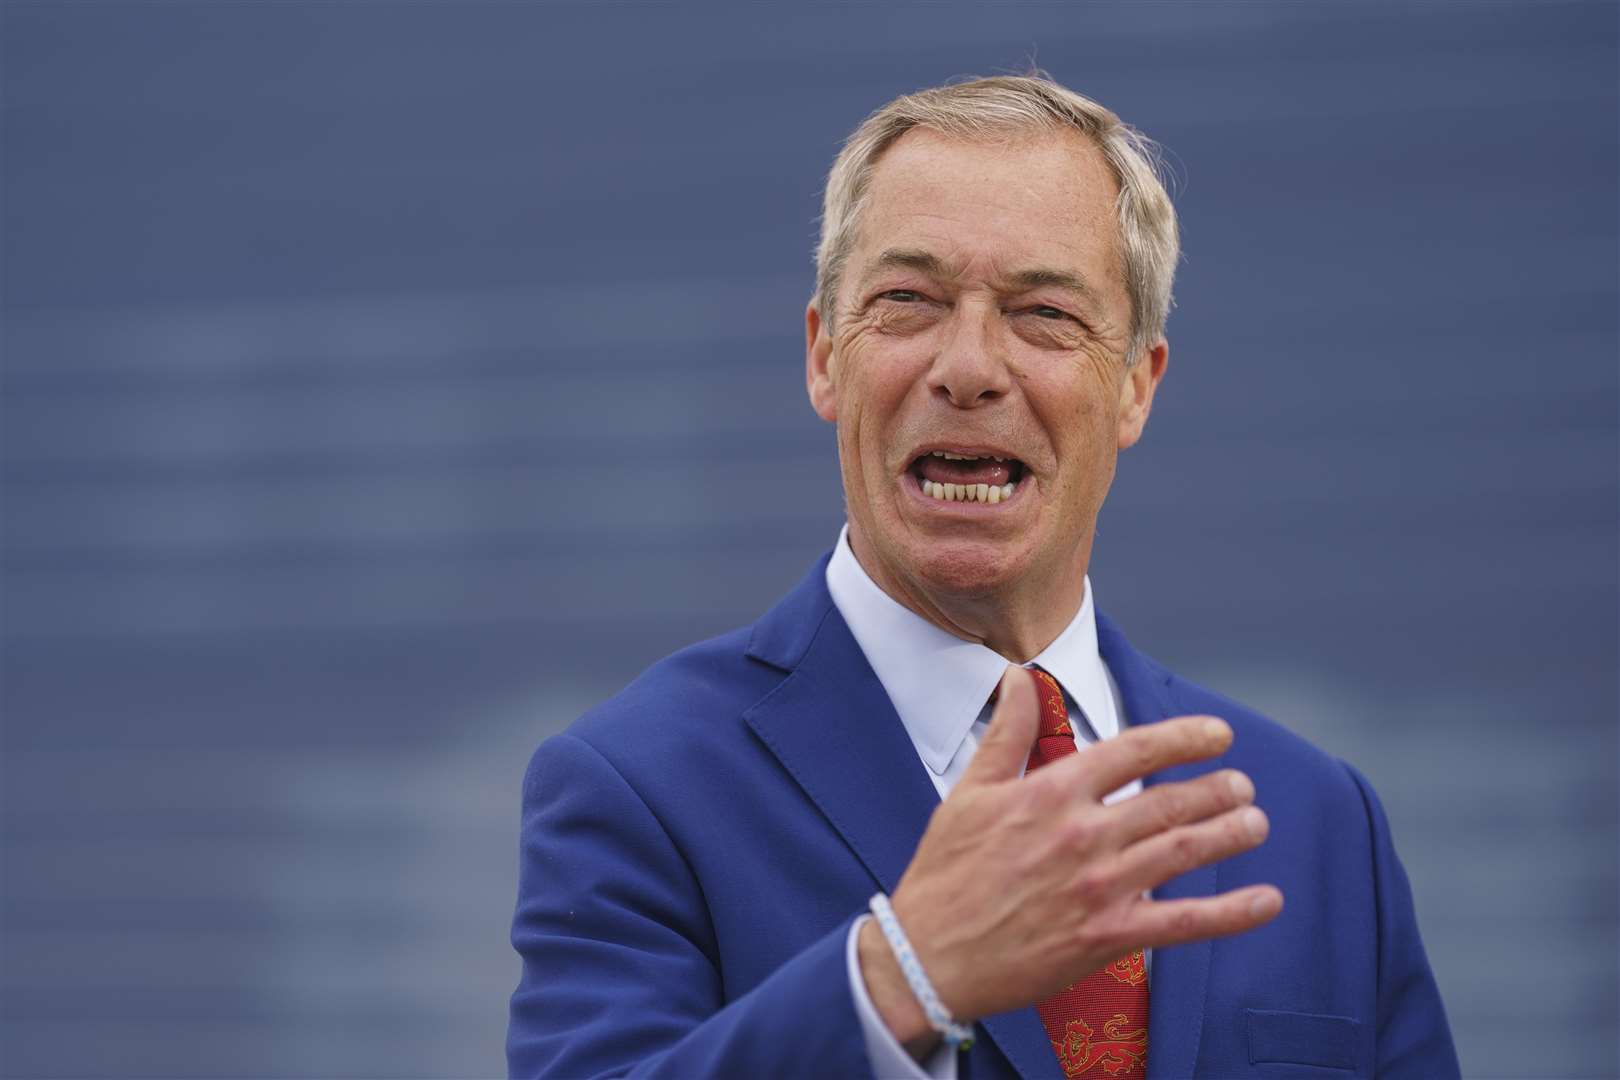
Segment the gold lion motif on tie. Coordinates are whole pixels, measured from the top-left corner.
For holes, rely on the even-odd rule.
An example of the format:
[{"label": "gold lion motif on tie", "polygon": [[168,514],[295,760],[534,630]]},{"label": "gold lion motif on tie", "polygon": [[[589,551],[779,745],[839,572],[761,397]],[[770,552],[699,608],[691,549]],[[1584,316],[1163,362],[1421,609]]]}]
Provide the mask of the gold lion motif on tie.
[{"label": "gold lion motif on tie", "polygon": [[1139,985],[1146,981],[1147,976],[1144,953],[1138,950],[1111,963],[1104,969],[1119,982],[1129,985]]},{"label": "gold lion motif on tie", "polygon": [[1146,1053],[1147,1030],[1143,1028],[1130,1031],[1125,1030],[1129,1018],[1120,1012],[1104,1023],[1101,1040],[1095,1040],[1095,1031],[1084,1020],[1072,1019],[1066,1023],[1064,1042],[1051,1044],[1068,1077],[1078,1077],[1099,1064],[1104,1073],[1116,1075],[1133,1066],[1140,1066]]}]

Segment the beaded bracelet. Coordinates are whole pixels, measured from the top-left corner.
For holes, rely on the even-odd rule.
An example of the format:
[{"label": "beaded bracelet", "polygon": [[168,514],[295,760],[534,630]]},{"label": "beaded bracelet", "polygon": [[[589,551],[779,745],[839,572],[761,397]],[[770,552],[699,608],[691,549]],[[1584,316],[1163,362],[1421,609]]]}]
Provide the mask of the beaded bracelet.
[{"label": "beaded bracelet", "polygon": [[930,1025],[940,1033],[946,1043],[957,1050],[968,1050],[974,1039],[972,1027],[955,1022],[939,998],[901,927],[885,894],[879,891],[871,899],[869,905],[914,995],[920,1004]]}]

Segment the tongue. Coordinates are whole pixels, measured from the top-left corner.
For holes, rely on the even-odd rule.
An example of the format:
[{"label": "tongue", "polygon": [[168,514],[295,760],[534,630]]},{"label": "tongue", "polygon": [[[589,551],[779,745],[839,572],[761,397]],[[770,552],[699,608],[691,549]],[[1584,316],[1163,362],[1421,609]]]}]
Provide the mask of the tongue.
[{"label": "tongue", "polygon": [[986,459],[971,461],[952,461],[929,455],[922,458],[920,464],[920,473],[923,479],[940,483],[1004,485],[1011,479],[1011,467],[1009,463]]}]

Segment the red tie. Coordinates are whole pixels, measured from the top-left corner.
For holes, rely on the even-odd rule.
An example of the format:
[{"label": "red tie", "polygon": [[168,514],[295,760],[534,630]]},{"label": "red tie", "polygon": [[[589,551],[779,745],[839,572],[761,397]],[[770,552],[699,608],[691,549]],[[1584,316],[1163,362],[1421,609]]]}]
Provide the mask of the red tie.
[{"label": "red tie", "polygon": [[[1149,1007],[1149,988],[1143,952],[1137,951],[1093,973],[1036,1005],[1053,1047],[1067,1077],[1107,1077],[1138,1080],[1145,1077]],[[1051,675],[1039,669],[1032,669],[1040,699],[1040,731],[1026,767],[1028,772],[1077,751],[1061,687]]]}]

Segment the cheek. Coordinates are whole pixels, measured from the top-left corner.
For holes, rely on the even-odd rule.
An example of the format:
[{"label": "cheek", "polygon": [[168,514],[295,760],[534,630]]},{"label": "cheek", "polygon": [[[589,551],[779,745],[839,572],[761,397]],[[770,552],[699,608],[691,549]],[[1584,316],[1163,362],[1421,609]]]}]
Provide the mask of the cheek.
[{"label": "cheek", "polygon": [[1060,395],[1063,405],[1044,414],[1043,421],[1052,435],[1052,445],[1060,463],[1059,473],[1064,490],[1093,492],[1099,488],[1105,490],[1112,475],[1117,439],[1117,407],[1111,395],[1116,392],[1109,386],[1100,386],[1089,393]]},{"label": "cheek", "polygon": [[907,396],[916,381],[911,375],[911,360],[892,349],[886,350],[868,347],[863,343],[854,343],[843,355],[839,402],[839,420],[840,444],[851,450],[858,449],[864,457],[880,459],[905,407]]},{"label": "cheek", "polygon": [[871,413],[864,398],[858,394],[851,394],[842,401],[837,434],[840,464],[846,490],[850,492],[870,490],[876,476],[882,472],[883,448],[879,431],[868,422]]}]

